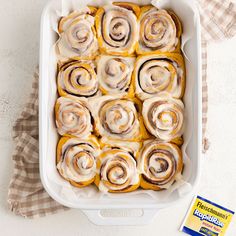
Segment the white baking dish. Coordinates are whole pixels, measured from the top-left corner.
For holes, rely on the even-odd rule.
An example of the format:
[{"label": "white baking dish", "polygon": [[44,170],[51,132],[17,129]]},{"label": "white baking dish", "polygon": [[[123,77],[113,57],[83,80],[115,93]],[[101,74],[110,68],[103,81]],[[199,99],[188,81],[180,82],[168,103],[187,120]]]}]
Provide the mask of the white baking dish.
[{"label": "white baking dish", "polygon": [[[105,225],[135,225],[146,224],[150,222],[156,214],[158,210],[177,202],[188,194],[192,194],[199,178],[200,172],[201,142],[202,137],[201,134],[201,104],[202,100],[201,91],[201,64],[200,21],[195,1],[183,0],[163,0],[165,1],[158,0],[158,4],[162,4],[165,7],[172,3],[172,9],[175,11],[182,21],[184,29],[184,33],[188,32],[188,36],[183,44],[186,55],[187,81],[186,94],[193,94],[185,97],[185,102],[188,120],[187,126],[193,131],[186,149],[187,155],[190,157],[193,168],[187,171],[186,166],[184,171],[192,172],[188,180],[192,187],[190,191],[175,191],[167,198],[158,201],[144,195],[139,195],[125,194],[118,198],[89,198],[83,197],[72,200],[61,194],[61,190],[60,186],[64,180],[60,177],[60,181],[56,184],[50,179],[50,175],[54,175],[58,174],[55,166],[55,154],[58,137],[54,122],[54,104],[57,98],[56,77],[56,60],[53,55],[53,46],[57,39],[57,35],[51,26],[52,13],[61,9],[63,4],[71,4],[72,8],[77,8],[83,4],[87,4],[96,6],[105,4],[105,0],[95,1],[97,0],[52,0],[47,4],[42,15],[41,26],[40,59],[39,113],[40,166],[41,179],[44,187],[51,197],[63,205],[73,208],[81,209],[87,215],[90,220],[96,224]],[[139,216],[117,217],[113,218],[109,217],[104,217],[100,214],[102,209],[142,209],[143,213]],[[138,0],[128,1],[125,2],[133,2],[141,5],[150,4],[151,0],[142,1]],[[188,80],[193,81],[192,85],[188,84]],[[187,101],[186,97],[191,97],[191,101]]]}]

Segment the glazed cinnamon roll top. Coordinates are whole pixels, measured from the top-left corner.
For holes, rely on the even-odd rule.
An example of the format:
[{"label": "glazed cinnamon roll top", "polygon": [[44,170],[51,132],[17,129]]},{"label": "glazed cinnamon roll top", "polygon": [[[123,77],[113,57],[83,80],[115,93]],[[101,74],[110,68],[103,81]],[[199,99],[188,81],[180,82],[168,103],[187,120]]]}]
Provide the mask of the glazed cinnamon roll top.
[{"label": "glazed cinnamon roll top", "polygon": [[58,91],[61,96],[70,95],[88,97],[95,96],[98,91],[98,83],[97,76],[95,71],[95,67],[93,63],[89,61],[75,61],[64,65],[59,69],[58,78],[57,80],[58,84]]},{"label": "glazed cinnamon roll top", "polygon": [[137,163],[132,153],[126,149],[120,148],[117,145],[116,147],[104,149],[98,160],[97,169],[98,167],[98,173],[95,182],[98,186],[100,191],[105,192],[128,192],[136,189],[139,185],[140,180],[137,168]]},{"label": "glazed cinnamon roll top", "polygon": [[98,45],[96,36],[96,32],[94,26],[94,14],[95,8],[87,8],[83,10],[77,11],[72,13],[68,16],[61,19],[58,29],[60,36],[56,49],[60,60],[65,61],[69,59],[92,59],[97,53],[98,49]]},{"label": "glazed cinnamon roll top", "polygon": [[86,99],[80,99],[69,97],[61,97],[59,98],[58,98],[55,106],[55,110],[56,124],[58,132],[61,135],[70,135],[78,137],[86,137],[91,134],[92,128],[91,120],[91,116]]},{"label": "glazed cinnamon roll top", "polygon": [[151,189],[155,190],[166,189],[178,178],[181,173],[183,166],[183,162],[182,155],[181,151],[177,145],[169,143],[162,142],[155,140],[151,140],[146,142],[145,141],[139,160],[139,167],[144,181],[141,182],[142,187],[146,189]]},{"label": "glazed cinnamon roll top", "polygon": [[131,85],[131,79],[135,58],[133,57],[128,57],[110,56],[102,55],[98,58],[97,63],[97,70],[98,70],[97,74],[100,88],[102,92],[106,95],[120,94],[124,94],[128,93],[129,90]]},{"label": "glazed cinnamon roll top", "polygon": [[91,109],[95,122],[96,129],[99,135],[116,139],[132,140],[140,136],[140,125],[136,108],[134,103],[130,100],[122,98],[109,96],[102,96],[101,98],[95,99],[90,100]]},{"label": "glazed cinnamon roll top", "polygon": [[100,153],[100,150],[98,142],[96,138],[91,136],[87,139],[72,138],[62,137],[58,143],[57,156],[57,168],[59,172],[65,179],[69,181],[74,185],[78,187],[82,187],[87,185],[91,183],[94,179],[96,174],[96,160]]},{"label": "glazed cinnamon roll top", "polygon": [[141,54],[157,52],[171,52],[175,51],[180,39],[181,29],[181,24],[177,16],[174,15],[174,13],[169,14],[169,12],[165,10],[149,6],[141,8],[141,13],[139,19],[140,28],[139,35],[139,44],[137,50],[137,54]]},{"label": "glazed cinnamon roll top", "polygon": [[171,96],[175,98],[180,98],[184,95],[185,87],[185,71],[184,60],[181,54],[174,53],[164,53],[166,54],[151,55],[143,56],[139,56],[135,64],[134,74],[135,86],[135,92],[138,97],[142,100],[156,96],[163,92],[167,92]]},{"label": "glazed cinnamon roll top", "polygon": [[142,115],[143,113],[144,121],[145,125],[151,134],[160,139],[166,141],[170,141],[181,136],[183,133],[184,111],[184,105],[182,101],[178,99],[171,98],[170,96],[162,94],[164,95],[157,97],[150,98],[144,101],[143,106]]},{"label": "glazed cinnamon roll top", "polygon": [[135,14],[136,8],[140,9],[136,5],[127,3],[123,4],[116,3],[118,4],[110,4],[98,9],[96,16],[96,25],[100,50],[105,53],[116,55],[126,55],[126,56],[130,55],[134,52],[136,43],[138,39],[138,29],[137,18]]}]

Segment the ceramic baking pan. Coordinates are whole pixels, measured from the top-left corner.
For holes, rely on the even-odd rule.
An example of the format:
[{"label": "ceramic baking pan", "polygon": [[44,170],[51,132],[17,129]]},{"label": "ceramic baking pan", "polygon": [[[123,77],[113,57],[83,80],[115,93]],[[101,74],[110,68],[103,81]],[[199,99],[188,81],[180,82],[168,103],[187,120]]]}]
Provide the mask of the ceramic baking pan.
[{"label": "ceramic baking pan", "polygon": [[[43,12],[41,23],[40,62],[39,119],[40,159],[40,171],[42,183],[50,196],[61,204],[73,208],[81,209],[87,215],[90,220],[96,224],[105,225],[137,225],[146,224],[150,222],[159,210],[177,202],[189,194],[193,194],[196,185],[200,174],[201,138],[202,127],[201,124],[201,104],[202,100],[201,91],[201,54],[200,23],[198,11],[195,1],[183,0],[171,0],[152,2],[154,4],[159,4],[164,8],[171,8],[179,17],[182,22],[184,30],[182,44],[185,56],[187,79],[187,85],[184,100],[186,108],[186,128],[187,132],[191,132],[186,148],[186,152],[191,162],[191,168],[186,164],[184,174],[189,172],[187,181],[191,187],[175,191],[167,197],[159,200],[144,194],[121,194],[117,197],[104,196],[99,198],[96,197],[76,196],[76,189],[74,197],[63,191],[63,185],[65,181],[59,177],[56,182],[53,177],[58,175],[55,164],[56,148],[58,137],[55,125],[54,116],[54,106],[57,96],[56,77],[57,69],[53,46],[58,38],[57,34],[52,26],[56,14],[65,12],[69,10],[75,10],[87,4],[97,6],[104,5],[106,2],[102,0],[98,1],[94,0],[53,0],[48,3]],[[114,217],[104,217],[101,213],[101,209],[141,209],[142,214],[136,215],[129,215],[125,217],[118,216]],[[151,4],[151,1],[126,1],[127,2],[133,2],[142,5]]]}]

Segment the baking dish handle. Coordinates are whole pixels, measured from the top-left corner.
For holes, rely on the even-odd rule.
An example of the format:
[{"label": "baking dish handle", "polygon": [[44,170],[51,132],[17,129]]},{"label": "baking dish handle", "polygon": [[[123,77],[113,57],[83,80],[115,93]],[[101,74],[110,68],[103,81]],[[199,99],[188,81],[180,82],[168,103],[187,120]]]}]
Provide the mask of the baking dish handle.
[{"label": "baking dish handle", "polygon": [[[82,210],[84,214],[88,217],[89,221],[97,225],[146,225],[151,223],[158,211],[158,209],[138,209],[138,210],[142,211],[142,214],[138,216],[106,216],[102,215],[102,210],[98,209],[100,210]],[[121,212],[122,214],[122,209],[114,209],[111,211],[116,212]],[[131,209],[128,211],[132,211],[132,209]],[[125,209],[126,212],[128,209]]]}]

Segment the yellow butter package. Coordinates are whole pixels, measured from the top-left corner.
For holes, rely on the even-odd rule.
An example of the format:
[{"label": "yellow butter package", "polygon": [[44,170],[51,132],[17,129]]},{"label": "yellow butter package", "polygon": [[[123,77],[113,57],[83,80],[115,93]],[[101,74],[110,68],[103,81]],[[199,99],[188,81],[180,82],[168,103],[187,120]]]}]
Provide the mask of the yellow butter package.
[{"label": "yellow butter package", "polygon": [[183,225],[181,227],[181,231],[193,236],[221,236],[225,235],[225,233],[234,213],[234,212],[211,201],[199,196],[196,196],[193,201],[184,221]]}]

